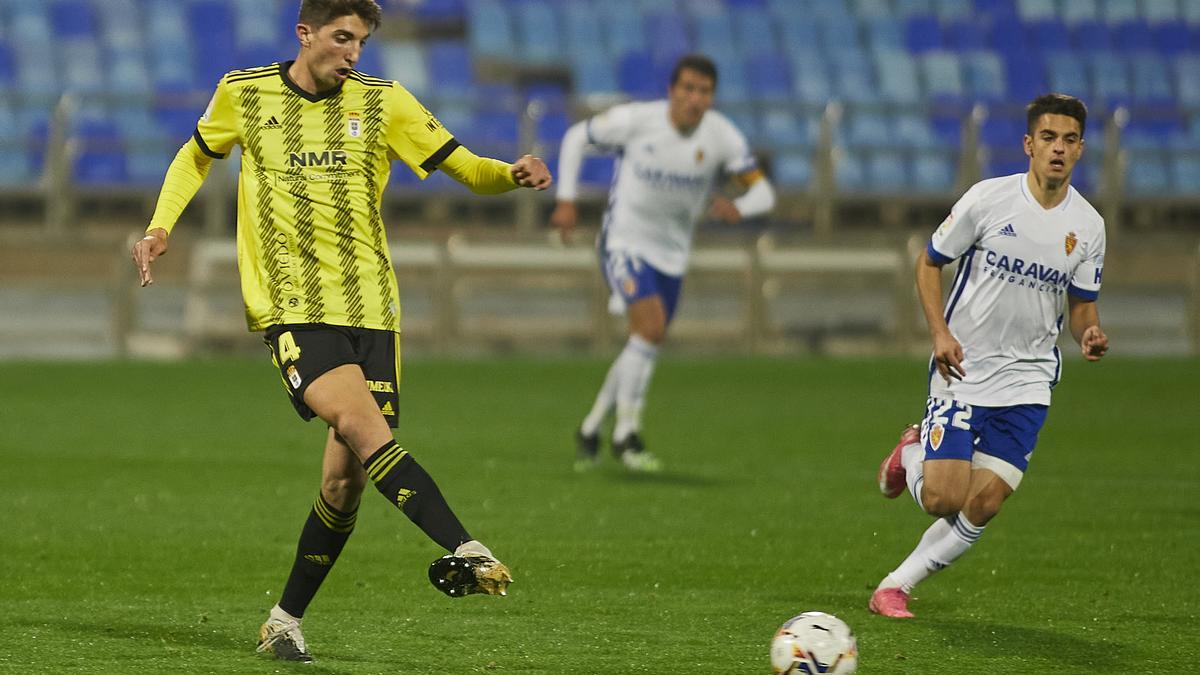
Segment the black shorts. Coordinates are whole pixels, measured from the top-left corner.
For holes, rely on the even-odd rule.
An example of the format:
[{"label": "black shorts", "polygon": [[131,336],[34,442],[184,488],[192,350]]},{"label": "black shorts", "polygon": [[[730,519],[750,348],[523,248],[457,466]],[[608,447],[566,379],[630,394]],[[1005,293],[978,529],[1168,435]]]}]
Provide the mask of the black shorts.
[{"label": "black shorts", "polygon": [[283,324],[269,327],[264,333],[264,341],[270,350],[273,362],[279,368],[285,388],[298,414],[307,421],[316,415],[304,402],[304,394],[309,384],[323,374],[341,365],[356,364],[361,367],[367,384],[390,428],[398,426],[398,388],[400,372],[399,334],[393,331],[320,324]]}]

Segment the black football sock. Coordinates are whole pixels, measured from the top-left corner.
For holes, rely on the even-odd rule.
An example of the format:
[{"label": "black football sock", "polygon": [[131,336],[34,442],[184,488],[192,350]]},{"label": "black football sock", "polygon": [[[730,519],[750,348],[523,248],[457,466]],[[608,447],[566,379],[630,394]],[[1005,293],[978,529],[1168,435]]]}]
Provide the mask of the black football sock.
[{"label": "black football sock", "polygon": [[279,603],[280,608],[297,618],[301,617],[340,554],[355,526],[357,509],[347,513],[330,506],[319,493],[317,499],[302,530],[293,567],[283,590]]},{"label": "black football sock", "polygon": [[472,538],[463,527],[445,500],[432,478],[408,453],[400,448],[395,442],[390,442],[380,449],[363,463],[367,473],[378,489],[391,503],[397,506],[436,543],[450,551]]}]

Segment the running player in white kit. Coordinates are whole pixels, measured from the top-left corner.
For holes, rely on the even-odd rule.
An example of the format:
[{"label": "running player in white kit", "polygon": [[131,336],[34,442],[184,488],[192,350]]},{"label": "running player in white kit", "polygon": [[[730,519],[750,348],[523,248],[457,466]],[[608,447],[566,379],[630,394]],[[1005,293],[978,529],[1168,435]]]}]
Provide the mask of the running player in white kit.
[{"label": "running player in white kit", "polygon": [[[619,158],[598,244],[602,270],[612,291],[612,308],[628,312],[629,342],[611,366],[591,411],[576,432],[578,451],[576,468],[582,470],[596,465],[600,427],[615,405],[617,416],[612,438],[614,451],[631,471],[658,471],[659,459],[646,451],[641,435],[640,415],[658,351],[675,310],[696,224],[705,212],[730,224],[770,211],[775,201],[774,190],[759,170],[744,136],[725,116],[711,109],[717,81],[716,65],[703,55],[684,56],[673,68],[666,100],[622,104],[572,126],[564,136],[559,157],[557,204],[550,221],[567,238],[577,220],[575,201],[582,158],[589,149],[618,154]],[[744,194],[733,201],[710,194],[721,176],[731,178],[747,189]]]},{"label": "running player in white kit", "polygon": [[[920,507],[936,518],[911,554],[878,585],[869,602],[869,610],[887,617],[912,618],[907,605],[913,587],[966,552],[1019,485],[1047,415],[1052,389],[1060,380],[1062,361],[1057,345],[1066,297],[1070,330],[1087,361],[1100,360],[1109,346],[1096,309],[1105,251],[1104,219],[1069,183],[1073,168],[1082,154],[1087,110],[1078,98],[1050,93],[1028,104],[1024,149],[1030,160],[1028,173],[983,180],[966,192],[934,234],[917,262],[916,286],[933,340],[928,400],[922,425],[905,429],[898,444],[879,468],[879,487],[886,497],[895,498],[907,487]],[[947,302],[942,301],[941,267],[958,259],[958,269]]]}]

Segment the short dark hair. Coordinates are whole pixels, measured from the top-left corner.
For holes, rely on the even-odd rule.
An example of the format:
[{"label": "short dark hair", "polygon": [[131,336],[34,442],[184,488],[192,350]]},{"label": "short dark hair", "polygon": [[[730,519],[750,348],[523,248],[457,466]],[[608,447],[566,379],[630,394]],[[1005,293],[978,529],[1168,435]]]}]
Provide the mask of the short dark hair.
[{"label": "short dark hair", "polygon": [[709,58],[701,54],[689,54],[680,58],[675,65],[671,73],[670,82],[672,86],[676,84],[682,71],[686,69],[695,71],[710,78],[715,89],[718,78],[716,64]]},{"label": "short dark hair", "polygon": [[1035,126],[1040,117],[1046,114],[1056,114],[1068,116],[1077,120],[1080,125],[1080,135],[1082,136],[1086,126],[1087,110],[1086,105],[1079,99],[1069,95],[1057,93],[1051,93],[1037,97],[1026,107],[1027,123],[1027,134],[1032,135],[1035,131]]},{"label": "short dark hair", "polygon": [[343,16],[356,15],[369,25],[372,31],[376,30],[382,22],[382,11],[380,5],[374,0],[301,0],[298,22],[305,24],[317,29]]}]

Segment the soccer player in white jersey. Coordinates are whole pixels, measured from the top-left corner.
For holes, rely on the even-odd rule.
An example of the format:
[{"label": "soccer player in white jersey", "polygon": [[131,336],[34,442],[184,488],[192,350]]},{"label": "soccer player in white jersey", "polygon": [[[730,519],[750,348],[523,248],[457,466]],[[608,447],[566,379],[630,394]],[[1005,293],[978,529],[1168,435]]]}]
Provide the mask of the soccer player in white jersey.
[{"label": "soccer player in white jersey", "polygon": [[[612,291],[611,309],[628,313],[629,339],[609,370],[593,406],[577,432],[577,469],[587,469],[597,462],[600,427],[615,405],[617,417],[612,437],[613,450],[630,470],[653,471],[660,469],[658,458],[646,451],[641,435],[641,412],[658,352],[675,310],[697,221],[707,213],[730,224],[767,212],[774,206],[774,190],[758,168],[745,138],[730,120],[711,108],[717,82],[716,66],[705,56],[689,54],[675,64],[665,100],[622,104],[572,126],[564,136],[560,150],[557,204],[550,221],[568,239],[578,219],[575,204],[579,172],[585,152],[592,150],[617,154],[618,162],[598,244],[602,271]],[[721,177],[732,178],[747,190],[733,201],[710,194]]]},{"label": "soccer player in white jersey", "polygon": [[[1096,307],[1105,252],[1104,220],[1070,184],[1072,170],[1082,153],[1087,110],[1080,99],[1049,93],[1028,104],[1024,149],[1030,160],[1028,173],[983,180],[966,192],[934,234],[917,262],[916,285],[933,341],[928,400],[921,426],[905,429],[899,443],[879,467],[879,488],[892,499],[908,488],[921,509],[937,518],[907,558],[878,585],[869,602],[869,610],[887,617],[911,618],[907,605],[913,587],[968,551],[1022,480],[1061,373],[1062,361],[1058,347],[1065,297],[1070,331],[1087,361],[1098,361],[1109,348]],[[942,300],[941,267],[957,258],[959,267],[946,303]]]}]

